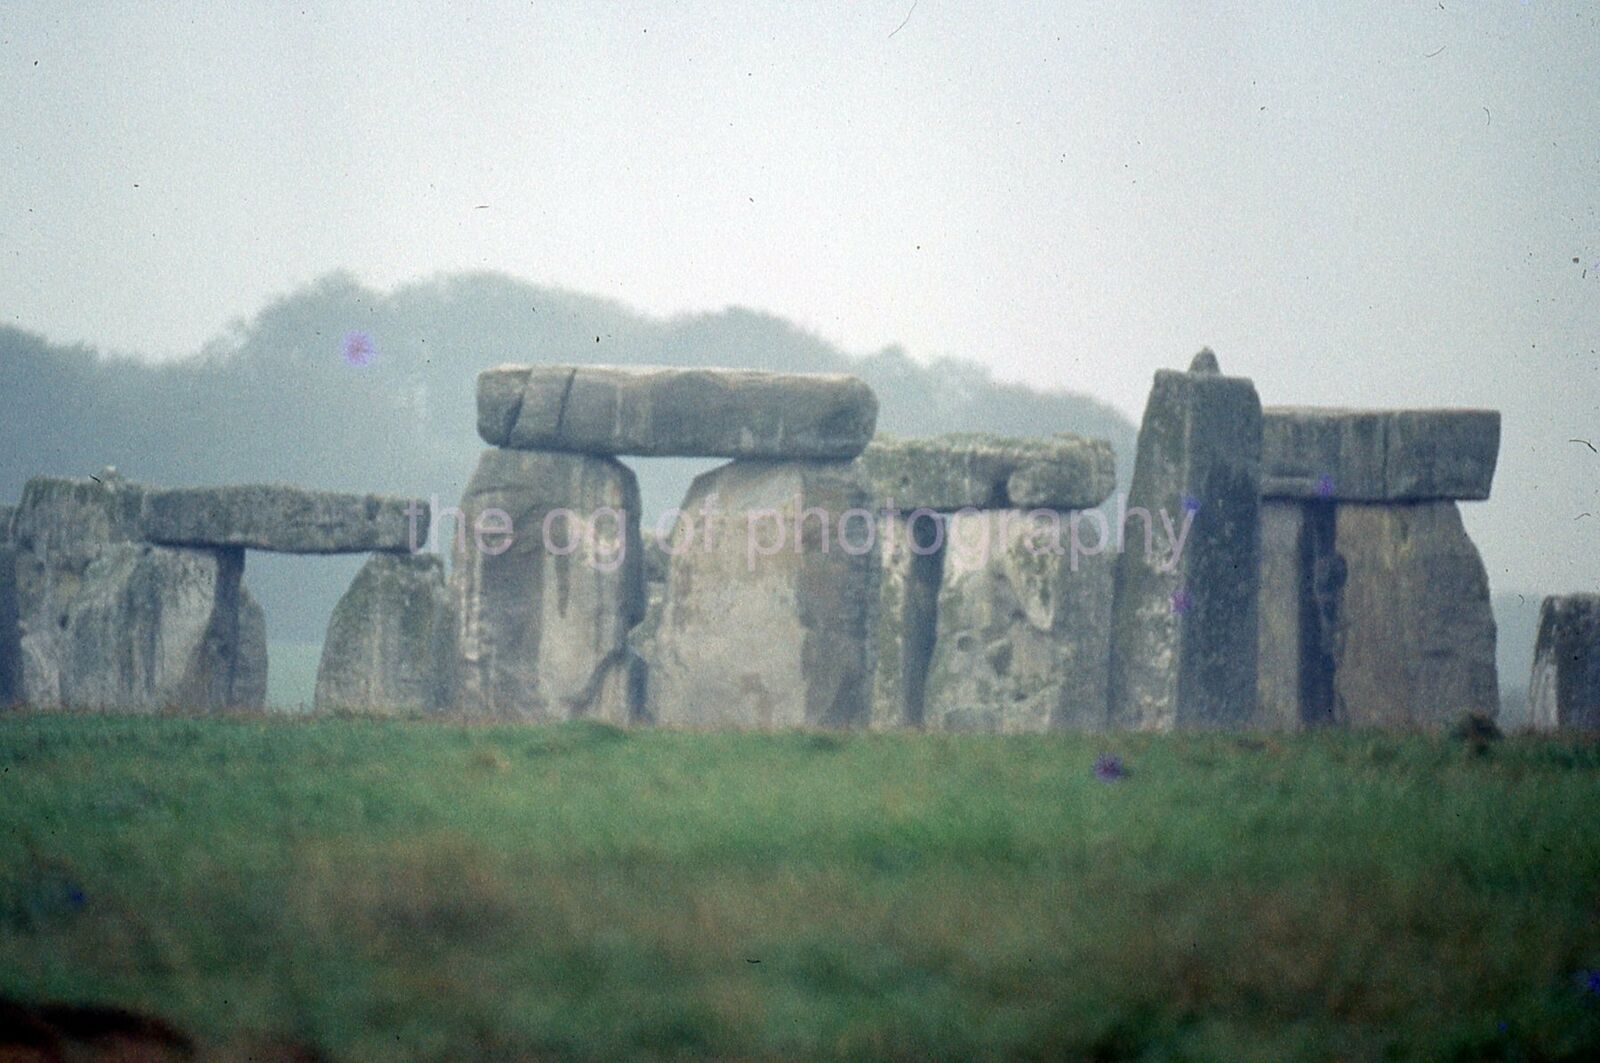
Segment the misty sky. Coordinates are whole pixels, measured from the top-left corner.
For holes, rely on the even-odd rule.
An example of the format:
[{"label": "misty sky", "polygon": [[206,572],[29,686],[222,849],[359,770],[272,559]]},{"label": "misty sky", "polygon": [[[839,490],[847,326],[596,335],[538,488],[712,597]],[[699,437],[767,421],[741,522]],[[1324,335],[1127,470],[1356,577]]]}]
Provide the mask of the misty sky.
[{"label": "misty sky", "polygon": [[610,297],[660,315],[741,304],[781,314],[858,353],[901,342],[916,358],[952,354],[986,363],[1002,378],[1093,393],[1138,418],[1152,373],[1210,343],[1227,371],[1253,377],[1265,402],[1337,405],[1483,405],[1505,411],[1505,434],[1494,502],[1465,508],[1498,590],[1600,590],[1600,456],[1570,439],[1600,439],[1600,6],[1539,0],[1294,4],[1036,5],[874,0],[862,3],[407,5],[6,5],[0,8],[0,319],[63,340],[161,356],[186,353],[272,297],[338,267],[380,287],[443,271],[480,267]]}]

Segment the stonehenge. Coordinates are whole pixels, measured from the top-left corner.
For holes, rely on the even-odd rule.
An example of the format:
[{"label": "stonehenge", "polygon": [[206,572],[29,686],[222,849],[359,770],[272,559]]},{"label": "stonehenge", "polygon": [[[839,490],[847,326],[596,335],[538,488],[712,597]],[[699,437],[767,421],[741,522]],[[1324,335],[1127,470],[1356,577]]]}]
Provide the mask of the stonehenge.
[{"label": "stonehenge", "polygon": [[[1197,355],[1187,373],[1158,369],[1141,426],[1127,513],[1142,516],[1147,546],[1145,550],[1121,550],[1116,561],[1110,655],[1109,716],[1112,727],[1142,730],[1243,728],[1254,723],[1257,701],[1257,610],[1260,525],[1262,414],[1255,388],[1249,380],[1222,375],[1209,348]],[[1164,556],[1148,546],[1164,530],[1172,547]]]},{"label": "stonehenge", "polygon": [[1573,730],[1592,732],[1600,729],[1600,595],[1590,593],[1548,597],[1542,601],[1529,694],[1530,722],[1536,731]]},{"label": "stonehenge", "polygon": [[[1500,419],[1493,411],[1264,408],[1250,380],[1225,375],[1208,349],[1184,371],[1156,371],[1126,495],[1118,493],[1111,445],[1067,433],[1027,440],[969,433],[919,438],[877,437],[875,395],[855,377],[708,369],[555,365],[494,367],[478,376],[477,414],[484,450],[457,507],[438,513],[405,498],[312,491],[287,486],[157,487],[128,483],[111,470],[87,479],[34,478],[15,507],[0,507],[0,706],[203,712],[265,704],[266,617],[243,583],[246,550],[370,555],[330,618],[316,680],[315,709],[540,723],[578,719],[691,728],[825,728],[1019,733],[1356,726],[1440,729],[1468,710],[1494,715],[1498,694],[1487,577],[1456,503],[1489,497],[1498,452]],[[1600,728],[1600,596],[1547,600],[1531,697],[1540,728]],[[657,456],[723,458],[651,532],[642,528],[638,479],[622,459]],[[433,517],[453,519],[453,536],[428,544]]]},{"label": "stonehenge", "polygon": [[[1108,442],[1064,434],[1036,441],[954,433],[926,439],[877,439],[857,459],[879,506],[881,565],[876,642],[878,657],[870,723],[879,730],[900,727],[1004,733],[1104,727],[1110,592],[1109,566],[1097,556],[1086,564],[1063,545],[1079,532],[1073,514],[1101,504],[1115,487],[1114,459]],[[1105,537],[1095,534],[1097,553]]]},{"label": "stonehenge", "polygon": [[1325,724],[1440,729],[1465,712],[1496,715],[1499,697],[1495,660],[1496,635],[1486,570],[1462,524],[1455,501],[1487,498],[1498,456],[1499,416],[1490,410],[1349,411],[1267,407],[1263,417],[1262,536],[1259,661],[1260,726],[1290,730]]},{"label": "stonehenge", "polygon": [[627,643],[628,632],[643,616],[645,603],[638,527],[639,497],[634,473],[613,458],[570,453],[492,449],[483,453],[464,494],[454,547],[451,583],[456,629],[456,708],[467,716],[526,721],[551,721],[588,717],[622,723],[632,722],[640,709],[642,665]]},{"label": "stonehenge", "polygon": [[264,707],[268,666],[265,617],[243,582],[246,548],[320,553],[404,548],[411,527],[406,517],[397,542],[395,516],[416,505],[403,500],[312,492],[277,486],[166,489],[135,485],[108,468],[99,475],[79,479],[36,477],[26,485],[21,502],[5,522],[9,543],[0,549],[0,692],[5,700],[39,708],[213,711]]}]

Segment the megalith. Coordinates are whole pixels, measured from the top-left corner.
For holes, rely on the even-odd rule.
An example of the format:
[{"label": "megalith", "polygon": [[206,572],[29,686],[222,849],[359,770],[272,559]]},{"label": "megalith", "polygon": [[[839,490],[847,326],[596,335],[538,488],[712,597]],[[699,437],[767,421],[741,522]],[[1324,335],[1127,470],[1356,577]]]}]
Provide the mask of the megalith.
[{"label": "megalith", "polygon": [[1542,603],[1529,694],[1530,724],[1539,731],[1571,730],[1600,731],[1600,593],[1546,597]]},{"label": "megalith", "polygon": [[22,701],[21,655],[17,591],[17,551],[12,541],[12,521],[15,507],[0,506],[0,710]]},{"label": "megalith", "polygon": [[240,581],[243,565],[242,551],[166,548],[134,543],[106,546],[84,570],[80,587],[67,609],[58,704],[77,709],[213,711],[237,706]]},{"label": "megalith", "polygon": [[371,555],[336,605],[327,630],[316,679],[314,706],[317,711],[344,710],[378,714],[437,714],[446,708],[453,692],[454,617],[442,557],[432,554],[378,554]]},{"label": "megalith", "polygon": [[943,553],[943,574],[937,590],[937,634],[927,674],[923,725],[930,730],[1012,733],[1054,730],[1102,730],[1106,727],[1109,638],[1112,603],[1112,554],[1100,553],[1074,559],[1063,547],[1062,514],[1016,510],[961,510],[949,517]]},{"label": "megalith", "polygon": [[1135,537],[1116,558],[1109,692],[1112,727],[1151,730],[1247,727],[1257,714],[1257,599],[1262,427],[1260,402],[1250,380],[1220,375],[1210,351],[1204,351],[1188,372],[1157,371],[1141,427],[1126,516],[1145,522],[1144,550]]},{"label": "megalith", "polygon": [[492,449],[484,452],[466,489],[457,525],[451,585],[455,614],[457,668],[455,702],[465,715],[522,721],[556,721],[585,717],[628,723],[637,717],[643,679],[641,663],[628,646],[628,633],[644,612],[638,488],[633,472],[613,459],[582,454]]},{"label": "megalith", "polygon": [[1498,706],[1494,623],[1484,565],[1463,527],[1455,500],[1487,498],[1498,455],[1499,415],[1482,410],[1405,410],[1369,411],[1268,407],[1264,412],[1259,661],[1260,727],[1294,729],[1322,724],[1437,729],[1466,711],[1495,715]]},{"label": "megalith", "polygon": [[713,368],[541,365],[496,367],[479,375],[477,400],[479,436],[492,445],[520,449],[618,455],[796,459],[844,459],[856,456],[873,436],[878,406],[871,388],[853,376],[833,374],[792,374]]},{"label": "megalith", "polygon": [[942,573],[946,515],[923,509],[914,518],[906,512],[879,513],[877,531],[881,564],[876,626],[875,670],[870,726],[880,730],[923,726],[926,684],[936,636],[938,599]]},{"label": "megalith", "polygon": [[866,726],[870,717],[880,565],[871,490],[851,462],[740,460],[701,475],[690,488],[667,547],[670,557],[665,602],[649,665],[648,701],[654,721],[673,726],[759,728],[817,727],[840,728]]}]

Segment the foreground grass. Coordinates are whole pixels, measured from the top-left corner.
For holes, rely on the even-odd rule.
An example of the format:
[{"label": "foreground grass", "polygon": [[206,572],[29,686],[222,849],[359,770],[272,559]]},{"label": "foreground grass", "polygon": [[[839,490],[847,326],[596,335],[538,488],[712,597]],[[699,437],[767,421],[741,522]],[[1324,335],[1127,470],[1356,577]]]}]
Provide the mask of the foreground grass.
[{"label": "foreground grass", "polygon": [[[1600,1049],[1600,1003],[1579,974],[1600,964],[1600,746],[1510,739],[1479,753],[1450,739],[1337,734],[1260,741],[1198,736],[1069,738],[689,734],[596,727],[484,728],[359,720],[196,719],[14,715],[0,718],[0,996],[113,1003],[160,1015],[218,1043],[249,1029],[289,1037],[343,1059],[668,1055],[1286,1059],[1357,1058],[1592,1058]],[[1104,783],[1090,769],[1099,752],[1120,753],[1131,774]]]}]

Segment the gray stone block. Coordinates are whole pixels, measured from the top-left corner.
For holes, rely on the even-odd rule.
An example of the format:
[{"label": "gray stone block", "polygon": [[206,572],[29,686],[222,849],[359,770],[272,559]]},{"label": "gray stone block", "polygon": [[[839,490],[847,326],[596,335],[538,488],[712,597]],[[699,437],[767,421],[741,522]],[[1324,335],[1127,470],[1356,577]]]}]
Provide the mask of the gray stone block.
[{"label": "gray stone block", "polygon": [[20,702],[23,697],[23,686],[17,587],[17,549],[9,544],[0,544],[0,710]]},{"label": "gray stone block", "polygon": [[139,516],[145,489],[122,479],[109,468],[96,477],[82,478],[38,477],[29,480],[11,522],[12,539],[20,548],[42,555],[82,557],[108,543],[140,540]]},{"label": "gray stone block", "polygon": [[1104,730],[1107,724],[1107,691],[1114,554],[1108,552],[1080,558],[1075,572],[1069,554],[1056,554],[1052,547],[1065,537],[1015,511],[959,512],[949,519],[938,598],[937,634],[926,681],[924,726],[929,730],[1017,733],[1057,730]]},{"label": "gray stone block", "polygon": [[1128,507],[1148,510],[1152,522],[1169,533],[1169,543],[1183,546],[1154,557],[1140,550],[1124,550],[1117,559],[1111,657],[1110,714],[1112,727],[1151,730],[1246,727],[1256,719],[1261,412],[1251,381],[1209,373],[1184,373],[1158,370],[1141,427]]},{"label": "gray stone block", "polygon": [[1600,731],[1600,593],[1546,597],[1542,603],[1529,694],[1529,712],[1532,728],[1542,731],[1571,730]]},{"label": "gray stone block", "polygon": [[1334,689],[1339,603],[1345,578],[1345,564],[1335,548],[1335,509],[1333,503],[1266,499],[1261,508],[1258,677],[1258,716],[1252,727],[1264,730],[1294,730],[1335,722]]},{"label": "gray stone block", "polygon": [[1014,439],[978,434],[952,434],[927,438],[880,437],[872,441],[857,461],[882,505],[890,502],[906,512],[920,507],[949,513],[964,508],[991,509],[1022,508],[1081,509],[1099,505],[1115,488],[1115,459],[1108,442],[1067,434],[1035,439]]},{"label": "gray stone block", "polygon": [[456,705],[468,716],[531,721],[557,721],[585,717],[623,723],[635,720],[642,694],[642,668],[626,639],[645,611],[638,487],[633,472],[613,459],[576,454],[491,450],[484,452],[462,499],[461,533],[456,538],[451,583],[456,619]]},{"label": "gray stone block", "polygon": [[67,615],[59,680],[59,704],[68,708],[144,712],[163,710],[202,712],[235,707],[243,552],[165,548],[139,544],[114,544],[106,546],[87,568]]},{"label": "gray stone block", "polygon": [[314,706],[318,711],[345,710],[384,715],[436,714],[448,708],[453,692],[455,620],[442,557],[429,554],[407,555],[373,554],[334,609],[325,638],[315,686]]},{"label": "gray stone block", "polygon": [[761,728],[866,726],[870,719],[880,564],[871,493],[851,463],[736,461],[697,477],[690,489],[675,533],[664,607],[649,664],[649,713],[657,723],[675,726]]},{"label": "gray stone block", "polygon": [[1324,408],[1267,407],[1263,420],[1263,492],[1267,497],[1317,499],[1346,502],[1393,502],[1488,498],[1498,455],[1500,424],[1499,412],[1480,410],[1399,410],[1371,411]]},{"label": "gray stone block", "polygon": [[138,527],[142,538],[158,544],[209,548],[234,547],[289,553],[324,554],[376,552],[409,552],[423,548],[430,522],[427,503],[396,497],[314,491],[283,485],[244,485],[240,486],[183,488],[145,488]]},{"label": "gray stone block", "polygon": [[865,382],[848,375],[788,374],[726,369],[544,365],[499,367],[480,373],[478,384],[478,425],[481,438],[495,446],[614,455],[797,459],[851,458],[860,453],[872,436],[877,416],[877,399]]},{"label": "gray stone block", "polygon": [[1334,666],[1335,719],[1353,726],[1436,729],[1451,725],[1463,712],[1497,714],[1499,697],[1495,650],[1496,633],[1486,571],[1452,501],[1435,501],[1400,505],[1340,504],[1336,507],[1335,544],[1346,573],[1338,605],[1338,650]]}]

